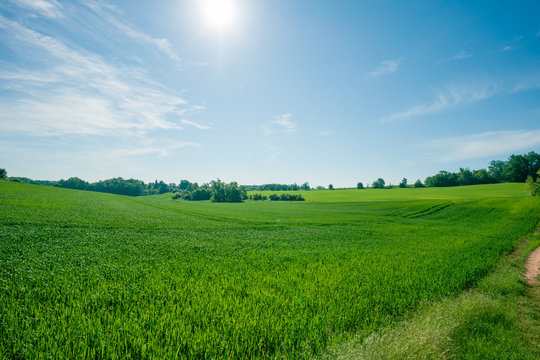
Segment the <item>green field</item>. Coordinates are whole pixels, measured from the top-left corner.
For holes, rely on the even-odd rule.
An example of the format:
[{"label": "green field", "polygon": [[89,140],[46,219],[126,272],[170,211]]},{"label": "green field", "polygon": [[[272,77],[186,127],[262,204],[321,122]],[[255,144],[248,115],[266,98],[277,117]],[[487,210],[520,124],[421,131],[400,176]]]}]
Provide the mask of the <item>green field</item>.
[{"label": "green field", "polygon": [[526,196],[525,184],[500,184],[449,188],[317,191],[301,192],[307,202],[250,201],[234,204],[172,200],[169,195],[136,198],[0,181],[0,357],[14,358],[260,358],[308,358],[324,354],[329,348],[356,338],[366,338],[376,330],[391,325],[444,298],[457,297],[488,274],[500,258],[511,251],[527,233],[534,229],[540,218],[540,199]]}]

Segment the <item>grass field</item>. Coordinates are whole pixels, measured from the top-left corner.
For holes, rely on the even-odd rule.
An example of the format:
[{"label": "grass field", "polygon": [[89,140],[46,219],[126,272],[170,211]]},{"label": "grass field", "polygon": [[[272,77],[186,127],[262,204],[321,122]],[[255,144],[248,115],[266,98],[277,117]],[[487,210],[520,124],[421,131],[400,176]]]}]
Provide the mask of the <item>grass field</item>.
[{"label": "grass field", "polygon": [[135,198],[0,181],[0,355],[11,358],[308,358],[325,353],[327,349],[353,339],[360,340],[444,298],[456,297],[486,276],[501,256],[510,252],[525,234],[533,230],[540,218],[540,199],[526,196],[525,184],[482,185],[456,188],[310,191],[302,193],[307,201],[290,203],[251,201],[235,205],[171,200],[170,195]]}]

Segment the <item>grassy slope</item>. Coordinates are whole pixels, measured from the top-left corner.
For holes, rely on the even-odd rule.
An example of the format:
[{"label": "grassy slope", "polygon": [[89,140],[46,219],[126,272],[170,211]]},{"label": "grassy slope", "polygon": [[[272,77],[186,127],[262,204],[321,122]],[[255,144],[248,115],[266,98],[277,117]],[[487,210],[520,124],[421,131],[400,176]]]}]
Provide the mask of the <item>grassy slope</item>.
[{"label": "grassy slope", "polygon": [[344,360],[349,359],[492,359],[540,359],[540,285],[526,285],[523,279],[523,269],[527,255],[540,244],[540,233],[527,236],[531,239],[522,244],[513,255],[502,259],[493,273],[481,280],[477,286],[456,298],[449,298],[431,305],[416,314],[405,322],[378,331],[366,338],[359,338],[331,349],[325,358]]},{"label": "grassy slope", "polygon": [[[462,190],[485,198],[472,200],[449,193],[453,189],[442,189],[429,201],[414,193],[408,201],[379,201],[335,203],[336,190],[324,196],[332,202],[215,204],[175,201],[162,197],[135,198],[30,185],[0,182],[0,353],[9,356],[32,357],[40,351],[58,356],[113,357],[127,352],[135,357],[298,357],[309,357],[355,336],[362,338],[441,298],[456,295],[473,284],[489,271],[500,255],[510,251],[522,235],[533,228],[540,216],[537,199],[523,197],[517,184],[505,186],[506,198],[490,198],[499,188],[480,186]],[[413,192],[426,189],[399,189]]]},{"label": "grassy slope", "polygon": [[374,189],[370,188],[361,190],[355,189],[332,190],[286,191],[255,191],[249,192],[250,194],[259,193],[267,196],[273,193],[284,193],[301,194],[308,201],[340,202],[363,201],[390,201],[430,199],[465,199],[480,198],[519,197],[523,197],[528,195],[526,188],[523,184],[515,183],[503,183],[500,184],[465,186],[442,188],[408,188]]}]

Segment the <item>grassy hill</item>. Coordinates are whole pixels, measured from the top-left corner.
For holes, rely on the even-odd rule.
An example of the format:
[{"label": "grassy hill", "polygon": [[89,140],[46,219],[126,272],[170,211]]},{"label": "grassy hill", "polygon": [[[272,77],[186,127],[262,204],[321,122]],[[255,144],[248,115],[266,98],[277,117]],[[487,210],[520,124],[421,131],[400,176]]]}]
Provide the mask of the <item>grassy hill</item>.
[{"label": "grassy hill", "polygon": [[328,348],[354,339],[364,339],[379,329],[391,325],[444,298],[456,297],[490,273],[500,257],[512,251],[525,234],[533,230],[540,218],[540,199],[525,196],[524,184],[483,185],[457,188],[311,191],[301,193],[309,201],[296,203],[254,202],[232,204],[173,200],[164,196],[136,198],[0,181],[0,355],[16,358],[34,358],[47,353],[50,357],[105,358],[129,357],[134,358],[307,358],[324,354]]}]

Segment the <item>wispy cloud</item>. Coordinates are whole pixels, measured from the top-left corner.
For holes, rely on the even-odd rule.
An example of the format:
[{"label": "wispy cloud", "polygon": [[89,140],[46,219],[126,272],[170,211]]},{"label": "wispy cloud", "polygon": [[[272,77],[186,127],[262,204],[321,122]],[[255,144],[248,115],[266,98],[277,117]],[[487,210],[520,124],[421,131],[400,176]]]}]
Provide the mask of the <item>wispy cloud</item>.
[{"label": "wispy cloud", "polygon": [[55,0],[11,0],[15,3],[21,7],[25,8],[32,11],[35,11],[46,17],[53,18],[58,18],[63,17],[62,9],[62,5]]},{"label": "wispy cloud", "polygon": [[392,122],[412,117],[438,113],[451,108],[464,104],[477,102],[494,96],[499,90],[497,86],[485,86],[471,87],[450,87],[438,93],[436,97],[431,103],[418,105],[403,111],[381,117],[379,121],[384,123],[387,122]]},{"label": "wispy cloud", "polygon": [[516,36],[510,43],[506,43],[508,44],[502,46],[500,51],[503,52],[507,52],[515,49],[520,47],[520,43],[519,43],[523,38],[523,36]]},{"label": "wispy cloud", "polygon": [[198,129],[204,130],[211,129],[211,127],[207,125],[202,124],[184,119],[183,120],[182,118],[181,123],[191,126],[192,126]]},{"label": "wispy cloud", "polygon": [[171,115],[181,116],[187,105],[186,101],[171,90],[149,79],[143,69],[113,64],[96,54],[88,52],[83,49],[75,49],[58,39],[31,29],[15,21],[9,20],[0,15],[0,39],[16,53],[20,52],[22,56],[32,52],[44,68],[37,70],[0,62],[0,71],[1,87],[16,91],[15,97],[0,97],[0,128],[4,131],[13,131],[29,133],[37,135],[86,134],[105,134],[120,130],[130,130],[142,132],[157,128],[166,129],[179,129],[178,125],[171,119]]},{"label": "wispy cloud", "polygon": [[368,77],[371,78],[375,78],[380,76],[386,74],[392,73],[398,71],[399,68],[402,61],[402,58],[397,58],[399,59],[387,60],[383,61],[379,66],[372,71],[368,73]]},{"label": "wispy cloud", "polygon": [[528,76],[517,82],[512,89],[511,92],[518,92],[537,89],[540,89],[540,73],[536,73]]},{"label": "wispy cloud", "polygon": [[453,59],[456,60],[461,60],[471,58],[473,55],[464,51],[460,51],[460,52],[455,55],[454,55]]},{"label": "wispy cloud", "polygon": [[291,121],[292,114],[287,113],[282,115],[274,116],[273,120],[267,125],[261,127],[263,131],[266,135],[270,135],[277,132],[294,133],[297,129],[297,123]]},{"label": "wispy cloud", "polygon": [[493,156],[526,150],[540,146],[540,129],[536,130],[524,130],[487,132],[458,137],[454,137],[432,140],[420,146],[430,157],[439,161],[450,162]]},{"label": "wispy cloud", "polygon": [[540,29],[536,34],[537,37],[540,37]]},{"label": "wispy cloud", "polygon": [[155,47],[179,64],[181,62],[181,58],[175,51],[171,43],[166,38],[156,38],[147,34],[137,30],[127,24],[119,19],[109,10],[111,6],[105,6],[98,2],[92,0],[88,0],[84,3],[106,21],[117,28],[126,35],[139,42],[149,44]]}]

